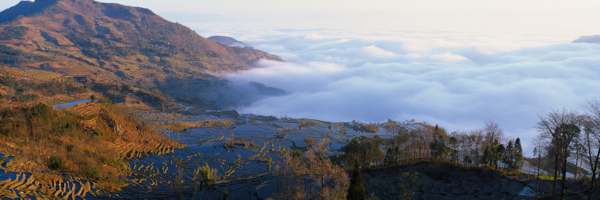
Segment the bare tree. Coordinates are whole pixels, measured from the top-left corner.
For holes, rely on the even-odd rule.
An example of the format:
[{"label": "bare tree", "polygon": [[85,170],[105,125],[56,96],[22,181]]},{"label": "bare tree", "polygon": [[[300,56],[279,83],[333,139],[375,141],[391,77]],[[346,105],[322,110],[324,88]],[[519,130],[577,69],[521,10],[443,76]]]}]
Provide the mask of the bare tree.
[{"label": "bare tree", "polygon": [[475,144],[474,143],[475,148],[474,157],[475,160],[474,161],[475,163],[479,163],[481,159],[481,153],[485,147],[483,147],[483,143],[484,139],[483,131],[479,129],[477,129],[470,132],[470,134],[474,136],[472,136]]},{"label": "bare tree", "polygon": [[501,140],[503,136],[503,131],[499,124],[495,122],[490,120],[485,122],[485,126],[484,130],[486,139],[486,146],[495,145],[497,145]]},{"label": "bare tree", "polygon": [[571,142],[578,137],[580,131],[579,126],[582,121],[582,115],[575,111],[572,111],[564,108],[561,110],[553,110],[545,116],[540,116],[540,122],[538,122],[538,129],[540,133],[551,140],[550,146],[552,147],[551,150],[555,158],[555,163],[553,193],[553,199],[555,199],[558,167],[562,167],[562,180],[561,197],[564,197],[564,192],[566,180],[566,175],[567,159]]},{"label": "bare tree", "polygon": [[584,122],[584,127],[585,133],[583,137],[583,142],[585,154],[584,156],[586,157],[590,168],[592,172],[590,191],[588,196],[588,200],[591,199],[593,193],[595,189],[595,184],[598,166],[600,155],[600,102],[597,100],[593,100],[588,103],[587,108],[588,112]]}]

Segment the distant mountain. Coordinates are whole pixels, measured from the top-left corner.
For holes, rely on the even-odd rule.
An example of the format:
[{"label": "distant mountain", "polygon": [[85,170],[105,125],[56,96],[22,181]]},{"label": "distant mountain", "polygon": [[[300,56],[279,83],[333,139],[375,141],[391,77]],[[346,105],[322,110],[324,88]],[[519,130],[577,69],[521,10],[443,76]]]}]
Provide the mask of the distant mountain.
[{"label": "distant mountain", "polygon": [[213,36],[206,38],[214,42],[216,42],[227,46],[234,47],[238,47],[242,48],[247,47],[251,47],[251,46],[246,44],[231,37],[223,36]]},{"label": "distant mountain", "polygon": [[283,61],[280,57],[250,48],[239,48],[219,44],[205,38],[181,24],[169,22],[148,9],[111,3],[103,3],[92,0],[38,0],[34,2],[24,1],[0,13],[0,60],[9,67],[45,70],[69,76],[88,76],[93,79],[106,80],[148,89],[158,89],[177,98],[211,101],[213,106],[222,98],[233,98],[235,103],[235,94],[221,94],[217,92],[228,85],[227,81],[211,76],[209,72],[233,71],[250,69],[253,63],[261,59],[267,59]]},{"label": "distant mountain", "polygon": [[573,43],[595,43],[600,44],[600,35],[594,35],[592,36],[583,36],[573,41]]}]

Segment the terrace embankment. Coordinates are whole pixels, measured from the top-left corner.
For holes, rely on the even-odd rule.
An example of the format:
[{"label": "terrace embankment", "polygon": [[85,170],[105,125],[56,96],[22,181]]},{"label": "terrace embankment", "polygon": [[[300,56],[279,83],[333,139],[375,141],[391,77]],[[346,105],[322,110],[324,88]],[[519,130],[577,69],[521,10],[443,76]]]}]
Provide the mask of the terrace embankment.
[{"label": "terrace embankment", "polygon": [[18,176],[0,182],[0,193],[5,195],[22,192],[31,189],[32,197],[40,196],[47,197],[69,197],[84,196],[93,190],[110,191],[118,191],[121,187],[126,185],[126,178],[131,171],[130,167],[126,161],[130,158],[171,153],[177,148],[183,148],[182,144],[162,136],[132,117],[113,105],[106,103],[93,102],[81,104],[61,110],[56,110],[51,106],[41,103],[34,105],[26,105],[0,110],[0,134],[0,153],[5,154],[3,158],[13,158],[8,161],[4,160],[3,170],[12,173],[22,173],[27,175]]}]

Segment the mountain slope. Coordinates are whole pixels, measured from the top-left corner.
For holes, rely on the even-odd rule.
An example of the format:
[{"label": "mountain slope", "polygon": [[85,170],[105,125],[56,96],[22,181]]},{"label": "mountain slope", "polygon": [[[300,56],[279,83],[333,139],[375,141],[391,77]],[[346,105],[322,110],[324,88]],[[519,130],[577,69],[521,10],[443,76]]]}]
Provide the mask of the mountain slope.
[{"label": "mountain slope", "polygon": [[278,57],[258,50],[225,46],[211,41],[197,34],[192,30],[180,24],[169,22],[145,8],[130,7],[117,4],[102,3],[91,0],[38,0],[34,2],[23,2],[0,13],[0,59],[11,67],[47,70],[69,76],[88,76],[92,79],[108,80],[149,89],[158,88],[174,96],[190,96],[198,98],[212,95],[200,92],[189,94],[193,88],[189,88],[185,94],[173,93],[166,87],[172,85],[168,80],[177,80],[178,87],[186,87],[188,81],[196,82],[200,80],[209,82],[197,91],[213,91],[212,86],[227,87],[227,83],[206,73],[249,69],[254,62],[260,59],[282,60]]},{"label": "mountain slope", "polygon": [[223,36],[213,36],[206,38],[214,42],[216,42],[227,46],[236,47],[242,47],[240,48],[247,47],[251,47],[251,46],[246,44],[231,37]]}]

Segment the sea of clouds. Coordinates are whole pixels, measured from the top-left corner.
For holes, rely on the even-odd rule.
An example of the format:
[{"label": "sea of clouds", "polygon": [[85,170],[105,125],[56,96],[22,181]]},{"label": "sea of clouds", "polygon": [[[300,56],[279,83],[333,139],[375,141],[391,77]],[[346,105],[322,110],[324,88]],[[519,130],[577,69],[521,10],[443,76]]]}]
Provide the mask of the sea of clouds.
[{"label": "sea of clouds", "polygon": [[252,70],[219,75],[234,82],[257,82],[289,91],[288,95],[262,99],[237,110],[245,113],[336,121],[384,122],[390,119],[401,121],[413,119],[441,125],[451,131],[457,131],[483,128],[485,121],[491,120],[500,123],[509,139],[519,137],[528,145],[537,134],[536,127],[539,117],[546,114],[552,109],[571,108],[581,110],[586,102],[599,96],[600,85],[600,44],[558,43],[554,40],[523,36],[506,39],[498,36],[459,32],[328,29],[279,29],[236,32],[219,32],[214,34],[228,34],[258,49],[281,56],[288,62],[260,60]]}]

